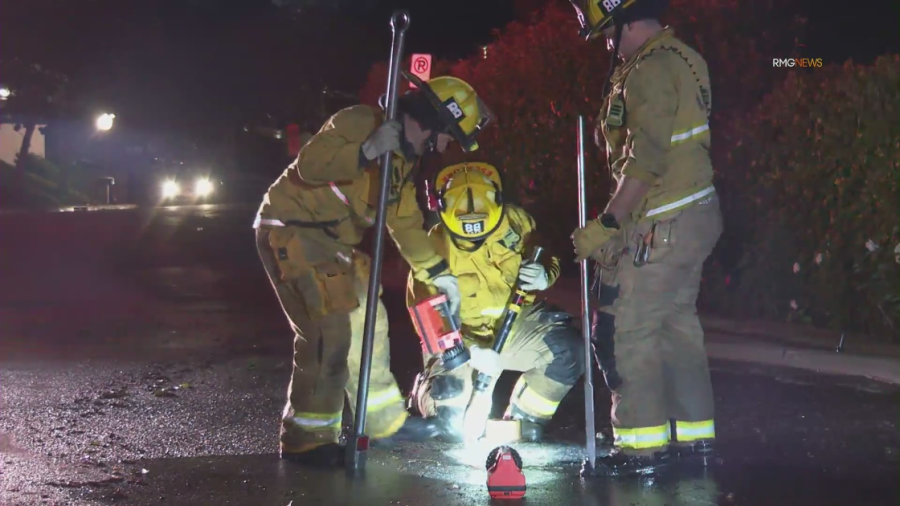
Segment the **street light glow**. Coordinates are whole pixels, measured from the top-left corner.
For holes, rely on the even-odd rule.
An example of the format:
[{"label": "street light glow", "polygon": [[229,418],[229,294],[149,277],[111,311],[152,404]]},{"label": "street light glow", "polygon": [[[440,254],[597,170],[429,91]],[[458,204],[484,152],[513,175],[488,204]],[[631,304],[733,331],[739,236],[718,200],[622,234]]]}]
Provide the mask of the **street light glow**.
[{"label": "street light glow", "polygon": [[104,113],[97,117],[95,125],[98,131],[109,131],[113,126],[115,116],[114,114]]},{"label": "street light glow", "polygon": [[11,96],[11,92],[8,88],[4,87],[0,87],[0,100],[6,100]]}]

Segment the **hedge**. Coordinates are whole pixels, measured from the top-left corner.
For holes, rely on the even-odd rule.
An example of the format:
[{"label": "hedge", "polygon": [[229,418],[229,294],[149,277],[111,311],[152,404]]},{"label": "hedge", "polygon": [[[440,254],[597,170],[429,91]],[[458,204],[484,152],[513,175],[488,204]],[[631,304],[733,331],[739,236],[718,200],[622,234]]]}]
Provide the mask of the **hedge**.
[{"label": "hedge", "polygon": [[[873,66],[848,64],[789,74],[782,86],[770,94],[744,124],[747,134],[730,154],[733,177],[744,184],[742,216],[731,216],[733,222],[741,218],[745,234],[741,245],[744,253],[737,267],[728,272],[715,263],[707,269],[706,300],[718,303],[717,310],[743,316],[762,316],[801,321],[843,330],[859,330],[896,339],[900,301],[900,267],[894,255],[900,239],[900,161],[897,156],[900,149],[900,65],[897,55],[879,58]],[[730,297],[720,296],[726,279],[735,284]]]}]

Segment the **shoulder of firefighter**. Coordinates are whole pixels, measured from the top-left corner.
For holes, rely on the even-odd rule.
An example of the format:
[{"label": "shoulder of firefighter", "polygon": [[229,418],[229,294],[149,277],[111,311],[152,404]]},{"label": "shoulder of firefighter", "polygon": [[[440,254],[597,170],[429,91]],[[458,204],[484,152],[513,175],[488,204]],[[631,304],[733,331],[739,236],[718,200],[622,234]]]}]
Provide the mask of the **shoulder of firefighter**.
[{"label": "shoulder of firefighter", "polygon": [[363,164],[360,158],[361,145],[382,121],[378,113],[373,107],[358,105],[341,110],[331,117],[303,146],[295,159],[268,190],[260,207],[254,226],[298,226],[310,230],[321,229],[330,231],[331,238],[346,244],[357,244],[361,238],[359,228],[372,222],[368,212],[367,195],[371,190],[368,180],[372,164]]},{"label": "shoulder of firefighter", "polygon": [[[662,219],[697,202],[711,197],[715,190],[713,186],[713,171],[710,156],[710,117],[712,101],[710,81],[706,62],[696,51],[675,37],[672,28],[667,28],[647,43],[623,68],[613,89],[606,112],[605,126],[609,147],[613,149],[613,169],[618,179],[627,176],[648,183],[652,187],[635,213],[634,219]],[[621,100],[621,108],[615,105]]]},{"label": "shoulder of firefighter", "polygon": [[[381,112],[367,105],[358,105],[338,111],[301,149],[297,158],[269,189],[259,210],[254,226],[290,226],[294,224],[309,229],[319,225],[332,241],[351,246],[359,245],[364,230],[374,224],[380,184],[380,160],[368,161],[361,152],[361,146],[382,122]],[[447,272],[447,265],[433,249],[424,229],[424,218],[417,202],[414,177],[415,160],[407,160],[401,153],[394,151],[390,190],[386,220],[388,229],[402,256],[422,280],[428,280]]]},{"label": "shoulder of firefighter", "polygon": [[[531,252],[536,225],[534,219],[521,207],[505,203],[505,212],[503,220],[495,232],[486,238],[483,245],[473,252],[456,246],[442,224],[438,224],[430,230],[429,237],[433,242],[435,249],[447,262],[451,273],[458,278],[462,298],[460,314],[462,325],[468,335],[486,338],[493,335],[493,331],[509,299],[518,276],[521,264]],[[407,306],[411,307],[418,302],[437,293],[435,289],[415,279],[411,272],[407,286]],[[550,284],[554,283],[559,275],[559,260],[555,257],[545,256],[541,263],[547,271]]]}]

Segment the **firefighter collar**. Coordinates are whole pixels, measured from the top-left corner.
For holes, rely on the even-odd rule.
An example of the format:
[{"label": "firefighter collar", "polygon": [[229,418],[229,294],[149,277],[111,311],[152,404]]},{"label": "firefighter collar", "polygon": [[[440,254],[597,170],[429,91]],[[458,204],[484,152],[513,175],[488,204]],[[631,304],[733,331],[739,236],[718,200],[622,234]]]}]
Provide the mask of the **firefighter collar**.
[{"label": "firefighter collar", "polygon": [[662,41],[675,36],[674,27],[666,26],[657,34],[646,41],[638,50],[626,64],[624,67],[629,68],[644,57],[649,52],[658,45]]}]

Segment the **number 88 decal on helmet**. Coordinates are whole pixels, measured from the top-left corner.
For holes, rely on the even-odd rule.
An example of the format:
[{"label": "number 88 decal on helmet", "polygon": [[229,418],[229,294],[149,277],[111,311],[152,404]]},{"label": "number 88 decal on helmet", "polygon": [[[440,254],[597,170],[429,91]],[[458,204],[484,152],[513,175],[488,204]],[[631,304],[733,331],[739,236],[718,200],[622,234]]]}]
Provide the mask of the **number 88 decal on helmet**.
[{"label": "number 88 decal on helmet", "polygon": [[434,186],[437,192],[440,219],[445,228],[454,240],[479,241],[487,237],[497,229],[503,220],[504,212],[502,193],[502,179],[498,170],[489,164],[477,162],[468,162],[450,166],[441,170],[436,177]]}]

